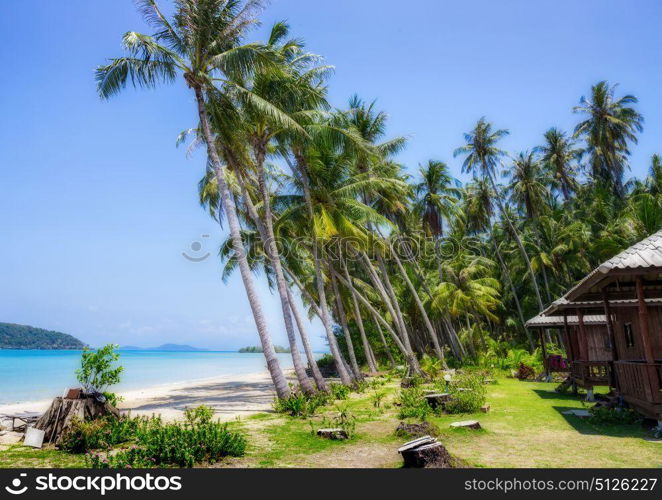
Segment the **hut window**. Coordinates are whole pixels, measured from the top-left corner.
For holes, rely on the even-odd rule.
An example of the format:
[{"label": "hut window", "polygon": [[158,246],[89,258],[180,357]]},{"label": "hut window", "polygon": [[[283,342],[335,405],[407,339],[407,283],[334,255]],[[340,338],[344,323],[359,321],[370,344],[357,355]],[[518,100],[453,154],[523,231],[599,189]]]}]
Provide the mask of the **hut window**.
[{"label": "hut window", "polygon": [[623,326],[624,333],[625,339],[626,347],[634,347],[634,336],[633,332],[632,325],[631,323],[625,323]]}]

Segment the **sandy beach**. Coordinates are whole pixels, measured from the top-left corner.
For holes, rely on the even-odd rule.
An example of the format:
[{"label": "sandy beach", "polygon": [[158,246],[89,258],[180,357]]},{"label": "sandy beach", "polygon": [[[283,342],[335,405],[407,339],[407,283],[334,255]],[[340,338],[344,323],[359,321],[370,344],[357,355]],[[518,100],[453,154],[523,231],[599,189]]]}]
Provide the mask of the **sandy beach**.
[{"label": "sandy beach", "polygon": [[[267,371],[249,374],[227,375],[204,379],[153,386],[118,393],[123,399],[119,407],[124,412],[129,412],[133,415],[146,415],[159,414],[166,419],[175,419],[181,416],[186,408],[204,404],[213,408],[220,420],[231,420],[235,418],[265,411],[270,411],[275,393]],[[0,405],[0,414],[8,414],[26,411],[44,412],[52,400],[43,400],[5,405]]]}]

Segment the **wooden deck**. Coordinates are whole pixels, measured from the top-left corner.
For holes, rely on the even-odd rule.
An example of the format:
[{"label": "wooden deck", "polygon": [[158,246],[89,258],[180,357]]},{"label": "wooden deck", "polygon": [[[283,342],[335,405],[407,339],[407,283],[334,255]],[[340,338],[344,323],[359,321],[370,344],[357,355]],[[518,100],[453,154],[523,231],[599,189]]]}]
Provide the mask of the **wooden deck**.
[{"label": "wooden deck", "polygon": [[592,388],[596,386],[607,385],[611,385],[611,362],[605,361],[573,361],[571,367],[571,375],[575,383],[582,388]]}]

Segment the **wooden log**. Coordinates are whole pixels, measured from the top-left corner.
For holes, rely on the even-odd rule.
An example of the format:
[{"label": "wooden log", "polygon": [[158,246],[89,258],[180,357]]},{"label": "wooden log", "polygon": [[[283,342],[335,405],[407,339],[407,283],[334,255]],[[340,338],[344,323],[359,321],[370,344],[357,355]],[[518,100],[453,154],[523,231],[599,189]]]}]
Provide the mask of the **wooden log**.
[{"label": "wooden log", "polygon": [[489,412],[491,407],[490,406],[489,404],[485,404],[480,408],[481,412],[486,413],[488,413]]},{"label": "wooden log", "polygon": [[328,429],[320,429],[316,432],[318,436],[326,439],[337,440],[345,440],[349,438],[348,434],[345,430],[338,428],[330,428]]},{"label": "wooden log", "polygon": [[451,422],[450,427],[455,429],[460,428],[466,428],[476,430],[482,429],[480,424],[479,421],[475,420],[464,420],[466,421],[461,421],[452,423]]},{"label": "wooden log", "polygon": [[450,455],[443,445],[430,436],[426,436],[405,444],[397,451],[403,456],[404,467],[409,468],[447,468],[451,467],[451,459]]}]

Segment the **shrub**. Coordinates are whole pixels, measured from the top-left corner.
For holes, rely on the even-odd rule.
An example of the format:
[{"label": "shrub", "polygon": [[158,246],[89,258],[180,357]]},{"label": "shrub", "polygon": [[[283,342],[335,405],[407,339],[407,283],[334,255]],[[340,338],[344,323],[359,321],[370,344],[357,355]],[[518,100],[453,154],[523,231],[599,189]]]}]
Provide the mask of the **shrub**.
[{"label": "shrub", "polygon": [[75,371],[77,379],[81,384],[86,393],[96,392],[103,393],[111,403],[117,403],[117,397],[112,393],[105,391],[109,386],[120,383],[120,376],[123,371],[123,367],[115,365],[119,358],[119,353],[116,351],[119,346],[113,344],[109,344],[96,350],[90,350],[88,347],[84,348],[81,356],[81,367]]},{"label": "shrub", "polygon": [[375,391],[375,393],[371,396],[371,400],[374,408],[379,409],[381,406],[382,401],[383,401],[387,394],[386,391]]},{"label": "shrub", "polygon": [[60,448],[71,453],[82,453],[92,450],[106,450],[111,448],[116,445],[128,442],[135,438],[138,427],[145,422],[145,418],[132,418],[123,416],[119,418],[112,416],[107,416],[85,422],[78,420],[74,422],[70,430],[64,435]]},{"label": "shrub", "polygon": [[340,400],[344,400],[348,399],[351,390],[348,386],[341,384],[337,383],[333,383],[329,386],[333,399]]},{"label": "shrub", "polygon": [[245,453],[246,441],[242,434],[230,430],[227,424],[211,421],[213,413],[209,408],[203,407],[186,412],[185,422],[165,423],[158,417],[147,419],[139,419],[135,434],[135,444],[129,448],[104,455],[97,453],[89,453],[86,457],[87,463],[94,468],[116,468],[162,466],[174,466],[189,467],[202,462],[213,463],[226,456],[241,456]]},{"label": "shrub", "polygon": [[401,389],[399,396],[399,401],[400,405],[399,418],[415,418],[424,419],[432,413],[432,409],[424,398],[422,389],[419,387],[410,387],[412,388]]},{"label": "shrub", "polygon": [[618,408],[596,407],[595,406],[589,409],[591,415],[588,421],[594,424],[616,424],[620,425],[625,424],[634,424],[642,421],[642,417],[636,412],[630,409]]},{"label": "shrub", "polygon": [[481,377],[473,374],[464,374],[459,376],[449,388],[450,400],[446,403],[445,408],[446,412],[454,414],[461,413],[473,413],[478,412],[485,403],[485,395],[486,391]]},{"label": "shrub", "polygon": [[427,377],[433,380],[437,378],[443,371],[443,367],[440,359],[424,354],[420,362],[421,368]]},{"label": "shrub", "polygon": [[318,393],[309,396],[300,391],[293,391],[288,398],[278,399],[274,399],[274,410],[279,413],[284,413],[294,417],[301,417],[313,415],[318,408],[328,403],[329,396],[323,393]]}]

